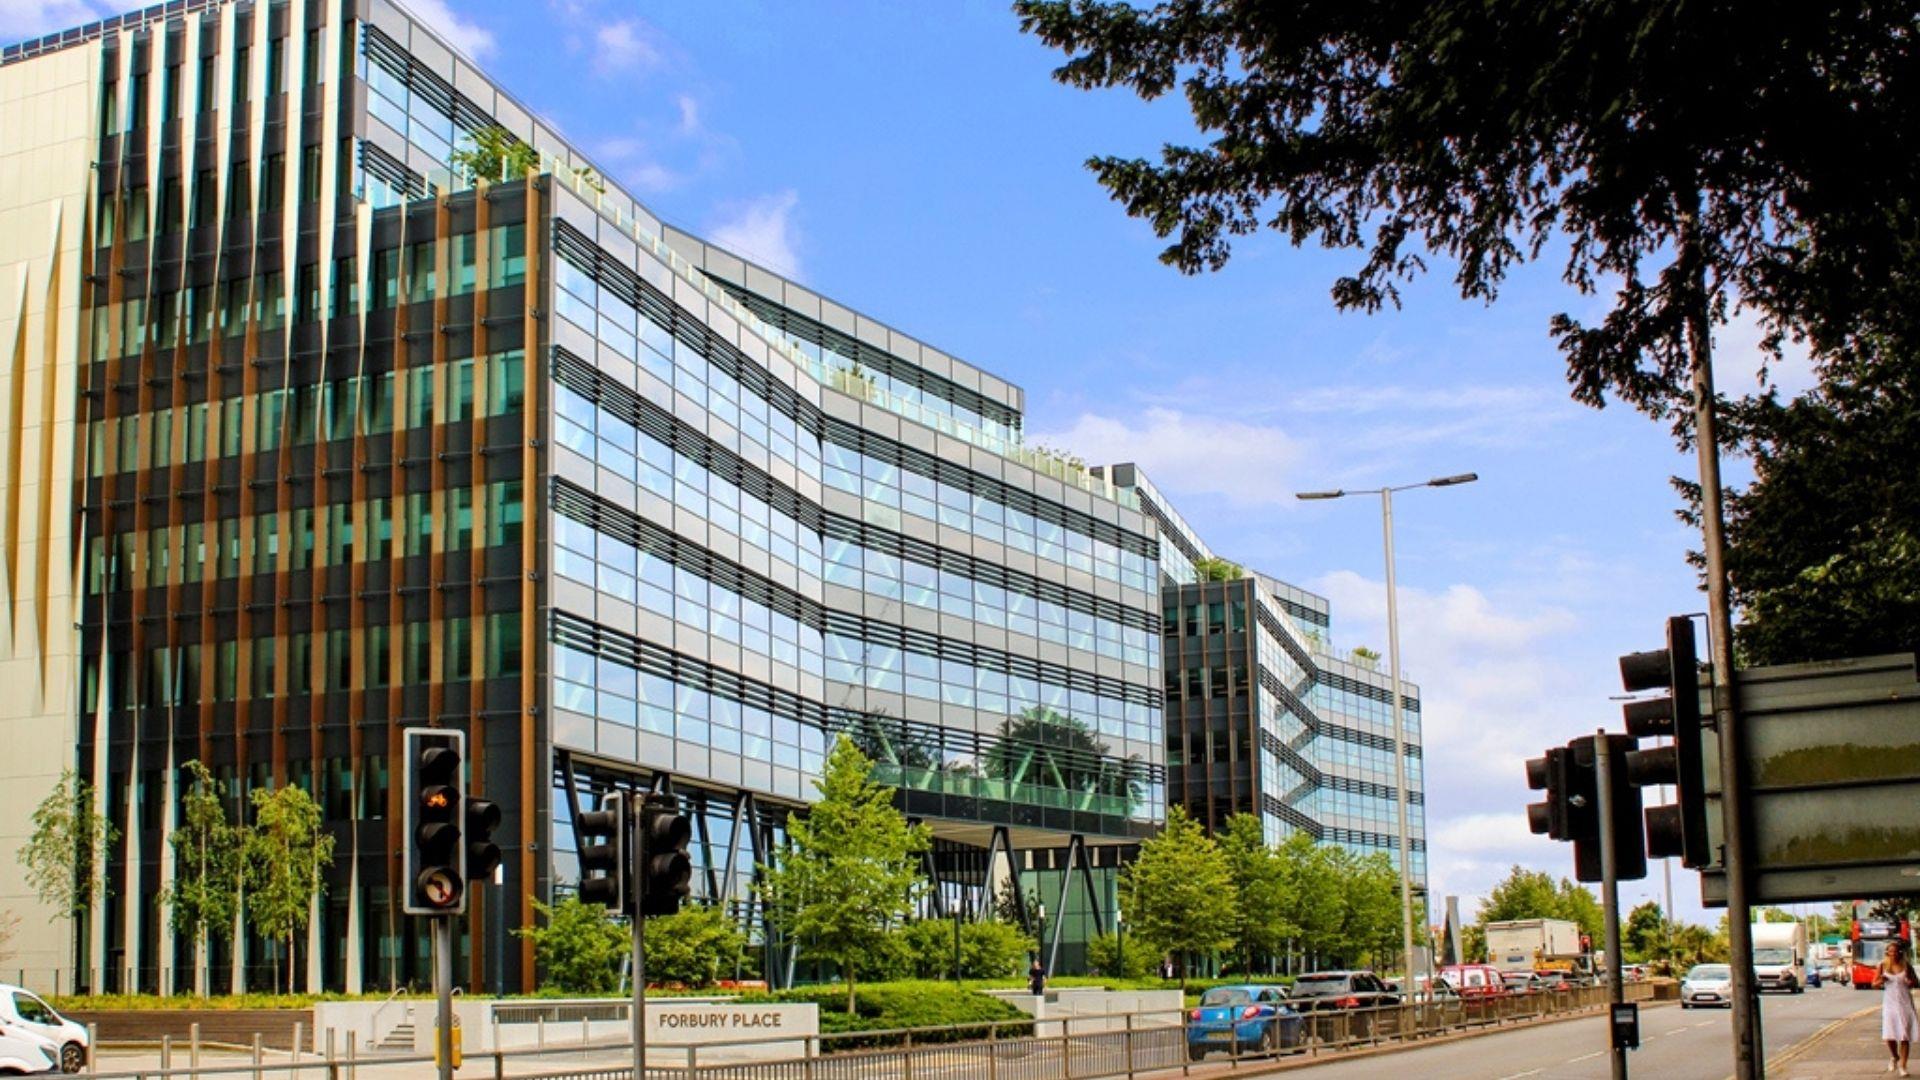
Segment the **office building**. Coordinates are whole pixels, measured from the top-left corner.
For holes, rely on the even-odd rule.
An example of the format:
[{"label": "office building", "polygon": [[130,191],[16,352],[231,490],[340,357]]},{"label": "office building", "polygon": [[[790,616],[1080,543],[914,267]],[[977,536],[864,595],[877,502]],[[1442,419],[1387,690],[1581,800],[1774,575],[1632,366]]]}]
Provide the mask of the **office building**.
[{"label": "office building", "polygon": [[[611,788],[664,787],[697,813],[696,889],[757,929],[751,884],[837,733],[852,734],[936,836],[934,909],[974,911],[1012,884],[1041,897],[1066,950],[1111,918],[1112,866],[1164,817],[1160,531],[1131,490],[1021,443],[1022,391],[985,371],[662,222],[423,23],[387,0],[178,0],[0,52],[0,467],[7,471],[0,737],[11,748],[0,789],[0,847],[17,847],[31,811],[69,768],[87,781],[120,835],[105,863],[106,903],[70,922],[0,874],[0,906],[48,929],[17,946],[30,985],[147,991],[191,985],[192,949],[166,917],[183,763],[206,762],[237,816],[253,791],[299,784],[320,802],[337,854],[297,963],[302,987],[357,991],[427,979],[426,928],[398,908],[400,729],[426,723],[468,731],[474,788],[504,807],[502,878],[476,889],[456,971],[475,989],[533,990],[532,944],[509,935],[572,883],[570,806]],[[216,984],[270,985],[282,945],[250,934],[215,947]],[[761,935],[770,975],[792,957]]]},{"label": "office building", "polygon": [[[1258,813],[1269,842],[1277,843],[1297,830],[1360,853],[1384,852],[1399,865],[1398,814],[1390,674],[1353,654],[1335,655],[1328,600],[1217,556],[1136,464],[1094,470],[1131,492],[1160,532],[1163,605],[1166,762],[1169,803],[1182,806],[1211,830],[1236,813]],[[1425,893],[1426,865],[1424,781],[1418,686],[1402,680],[1410,867],[1416,893]]]}]

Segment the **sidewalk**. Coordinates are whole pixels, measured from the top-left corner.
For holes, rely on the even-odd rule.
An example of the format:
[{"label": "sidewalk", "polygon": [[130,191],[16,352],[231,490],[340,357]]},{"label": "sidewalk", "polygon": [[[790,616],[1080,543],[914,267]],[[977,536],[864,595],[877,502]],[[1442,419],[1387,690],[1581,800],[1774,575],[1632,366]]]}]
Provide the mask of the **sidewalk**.
[{"label": "sidewalk", "polygon": [[[1822,1080],[1829,1077],[1885,1077],[1888,1055],[1880,1036],[1880,1010],[1877,1005],[1839,1021],[1768,1063],[1768,1080]],[[1920,1073],[1920,1050],[1910,1059],[1910,1070]]]}]

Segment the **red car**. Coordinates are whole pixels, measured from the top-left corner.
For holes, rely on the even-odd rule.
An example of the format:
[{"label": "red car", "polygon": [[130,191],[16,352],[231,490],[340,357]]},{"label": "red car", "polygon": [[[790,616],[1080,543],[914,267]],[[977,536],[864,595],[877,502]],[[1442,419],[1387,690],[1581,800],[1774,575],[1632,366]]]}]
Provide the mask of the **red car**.
[{"label": "red car", "polygon": [[1439,972],[1439,977],[1453,987],[1462,998],[1501,996],[1509,992],[1499,970],[1490,965],[1480,964],[1462,964],[1443,967]]}]

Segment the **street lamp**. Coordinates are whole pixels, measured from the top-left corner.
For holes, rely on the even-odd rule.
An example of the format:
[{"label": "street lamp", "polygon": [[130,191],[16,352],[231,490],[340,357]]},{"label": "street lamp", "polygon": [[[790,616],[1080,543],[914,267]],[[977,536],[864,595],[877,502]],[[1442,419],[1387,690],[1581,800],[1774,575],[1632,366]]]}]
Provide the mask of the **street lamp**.
[{"label": "street lamp", "polygon": [[1117,970],[1114,977],[1122,979],[1127,978],[1127,970],[1125,966],[1124,947],[1124,919],[1122,911],[1116,906],[1114,917],[1114,922],[1116,934]]},{"label": "street lamp", "polygon": [[1470,472],[1434,478],[1422,483],[1367,489],[1302,492],[1295,496],[1303,500],[1328,500],[1353,495],[1377,494],[1381,497],[1386,575],[1389,667],[1396,784],[1397,833],[1401,890],[1403,954],[1407,981],[1412,982],[1413,916],[1404,726],[1398,639],[1397,598],[1393,536],[1392,496],[1394,492],[1426,487],[1448,487],[1477,481],[1477,473]]}]

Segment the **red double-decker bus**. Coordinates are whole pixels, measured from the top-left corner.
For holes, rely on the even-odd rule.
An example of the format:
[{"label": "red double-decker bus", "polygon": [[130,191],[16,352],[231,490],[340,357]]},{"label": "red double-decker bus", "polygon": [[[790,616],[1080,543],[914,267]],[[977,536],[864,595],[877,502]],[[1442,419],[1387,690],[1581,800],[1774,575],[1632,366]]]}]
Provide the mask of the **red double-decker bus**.
[{"label": "red double-decker bus", "polygon": [[1868,905],[1856,901],[1854,919],[1851,925],[1851,983],[1857,989],[1871,989],[1879,965],[1885,957],[1889,943],[1897,940],[1911,946],[1912,937],[1910,924],[1907,919],[1881,920],[1862,918]]}]

